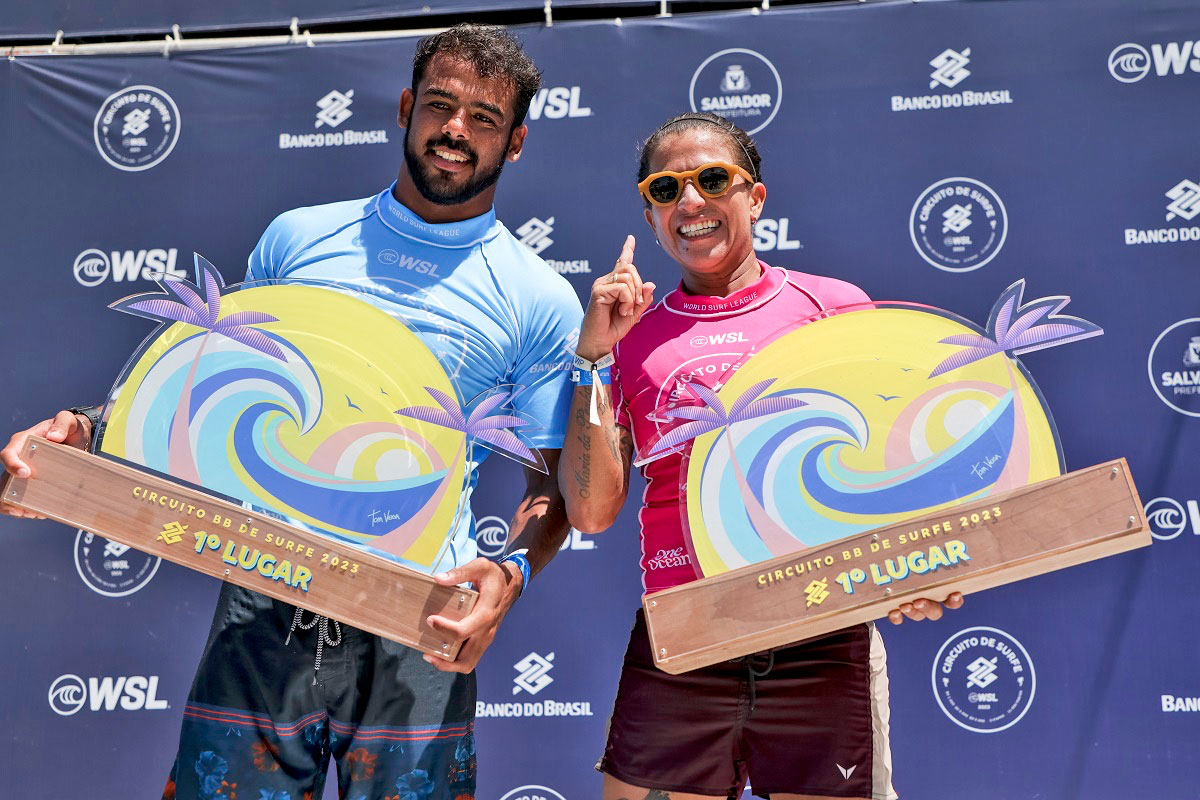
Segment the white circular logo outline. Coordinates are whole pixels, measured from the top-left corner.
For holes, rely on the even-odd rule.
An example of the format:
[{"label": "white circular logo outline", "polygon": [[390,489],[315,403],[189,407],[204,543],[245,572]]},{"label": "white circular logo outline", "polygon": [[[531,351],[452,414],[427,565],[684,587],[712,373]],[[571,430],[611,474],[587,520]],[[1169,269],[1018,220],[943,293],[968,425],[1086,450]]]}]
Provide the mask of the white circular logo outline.
[{"label": "white circular logo outline", "polygon": [[558,800],[565,800],[564,796],[555,790],[545,786],[539,785],[525,785],[514,788],[500,798],[500,800],[513,800],[520,795],[517,793],[529,790],[539,790],[548,793],[548,797],[555,798]]},{"label": "white circular logo outline", "polygon": [[[480,556],[493,557],[502,554],[507,543],[509,532],[508,522],[502,518],[494,515],[490,515],[476,519],[476,547]],[[489,534],[493,531],[503,531],[503,536],[498,544],[491,539],[495,538]]]},{"label": "white circular logo outline", "polygon": [[[1187,529],[1188,516],[1182,504],[1173,498],[1161,496],[1148,501],[1143,508],[1152,537],[1157,540],[1164,541],[1169,541],[1179,537]],[[1172,511],[1178,515],[1179,521],[1177,529],[1169,535],[1161,535],[1155,531],[1156,524],[1164,527],[1168,524],[1164,521],[1156,523],[1155,515],[1167,516],[1168,511]],[[1156,503],[1164,506],[1154,511],[1150,510]]]},{"label": "white circular logo outline", "polygon": [[[155,556],[156,561],[148,574],[131,588],[126,590],[117,592],[109,591],[99,588],[85,575],[80,560],[80,542],[82,537],[90,533],[82,529],[78,529],[74,545],[74,562],[78,575],[88,588],[100,595],[114,598],[127,596],[137,592],[149,584],[162,564],[163,559]],[[90,534],[99,539],[105,538],[97,534]]]},{"label": "white circular logo outline", "polygon": [[[73,273],[76,280],[80,285],[88,288],[92,288],[99,285],[105,281],[111,273],[111,262],[108,254],[96,248],[88,248],[80,253],[76,258],[73,267]],[[93,254],[104,263],[105,267],[103,276],[91,281],[82,279],[80,273],[81,267],[85,256]]]},{"label": "white circular logo outline", "polygon": [[[137,172],[147,170],[157,165],[167,158],[173,150],[178,141],[181,128],[181,116],[175,101],[166,91],[150,85],[135,85],[121,89],[107,97],[101,104],[94,120],[93,127],[93,137],[97,150],[107,163],[114,167],[126,172]],[[165,150],[151,161],[145,164],[137,166],[127,166],[114,161],[105,151],[100,139],[100,121],[108,104],[116,98],[122,95],[141,90],[146,90],[159,94],[169,106],[174,120],[174,130],[172,134],[170,143]]]},{"label": "white circular logo outline", "polygon": [[1181,320],[1173,324],[1160,333],[1150,348],[1147,362],[1148,378],[1155,393],[1163,403],[1179,413],[1196,418],[1200,418],[1200,411],[1189,411],[1177,406],[1165,397],[1155,379],[1153,363],[1157,347],[1165,336],[1177,327],[1190,323],[1200,323],[1200,317],[1193,317]]},{"label": "white circular logo outline", "polygon": [[[1108,61],[1108,68],[1111,76],[1120,82],[1128,84],[1135,83],[1146,77],[1151,67],[1151,60],[1149,52],[1140,44],[1128,42],[1117,46],[1111,51]],[[1128,52],[1122,54],[1122,58],[1126,58],[1138,53],[1142,58],[1144,66],[1136,77],[1123,77],[1116,72],[1119,53],[1128,48]]]},{"label": "white circular logo outline", "polygon": [[[941,270],[954,273],[967,273],[983,267],[996,257],[1003,247],[1007,239],[1008,225],[1007,210],[999,193],[980,180],[960,176],[943,179],[929,186],[920,193],[912,208],[909,225],[910,239],[918,253],[927,263]],[[963,268],[945,266],[931,259],[917,241],[915,221],[917,212],[924,198],[940,185],[953,181],[961,181],[973,184],[984,189],[995,199],[1000,211],[1002,226],[1000,240],[990,255],[976,264]]]},{"label": "white circular logo outline", "polygon": [[[47,695],[49,704],[54,712],[61,716],[71,716],[80,711],[86,703],[86,686],[82,678],[73,674],[64,674],[55,680],[51,685]],[[70,710],[62,710],[56,702],[56,694],[58,701],[64,703],[64,707]],[[72,681],[70,686],[59,687],[65,681]]]},{"label": "white circular logo outline", "polygon": [[[935,656],[931,671],[932,690],[936,701],[946,717],[959,726],[972,732],[988,734],[995,733],[1008,729],[1021,720],[1032,706],[1036,692],[1036,671],[1032,658],[1021,642],[1013,635],[1000,629],[987,626],[974,626],[963,629],[947,638]],[[1002,635],[1015,644],[1024,657],[1029,673],[1030,693],[1024,707],[1016,717],[1003,726],[991,729],[975,728],[957,719],[943,704],[938,685],[938,665],[947,647],[963,635],[975,631],[982,631]]]},{"label": "white circular logo outline", "polygon": [[732,53],[743,53],[756,57],[766,64],[776,81],[777,94],[772,112],[762,124],[751,130],[746,131],[747,135],[752,136],[767,127],[777,114],[782,104],[783,92],[782,80],[778,71],[770,60],[760,53],[746,48],[729,48],[715,53],[704,60],[695,71],[689,86],[689,103],[693,112],[697,112],[695,97],[695,86],[699,76],[706,66],[718,57]]}]

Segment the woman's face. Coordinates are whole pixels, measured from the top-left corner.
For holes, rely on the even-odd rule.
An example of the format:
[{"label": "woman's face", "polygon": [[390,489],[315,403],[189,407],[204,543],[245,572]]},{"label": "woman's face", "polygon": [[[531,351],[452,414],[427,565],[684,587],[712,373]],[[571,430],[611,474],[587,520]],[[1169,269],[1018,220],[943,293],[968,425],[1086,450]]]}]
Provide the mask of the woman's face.
[{"label": "woman's face", "polygon": [[[698,273],[718,273],[735,268],[752,253],[753,223],[761,214],[766,192],[762,183],[751,184],[739,175],[734,177],[731,187],[723,196],[711,198],[699,193],[691,180],[686,181],[677,202],[667,206],[650,205],[645,212],[647,220],[665,251],[686,269]],[[661,140],[650,161],[650,173],[666,170],[681,172],[712,162],[738,163],[739,149],[737,143],[716,129],[695,128],[668,135]]]}]

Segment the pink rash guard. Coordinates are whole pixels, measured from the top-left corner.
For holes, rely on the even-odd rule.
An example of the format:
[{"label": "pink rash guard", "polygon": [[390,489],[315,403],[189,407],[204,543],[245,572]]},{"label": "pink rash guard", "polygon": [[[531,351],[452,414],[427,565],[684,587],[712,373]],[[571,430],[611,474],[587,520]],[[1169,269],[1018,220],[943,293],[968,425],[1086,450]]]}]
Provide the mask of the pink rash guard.
[{"label": "pink rash guard", "polygon": [[[694,376],[712,388],[724,382],[733,366],[754,350],[755,343],[770,337],[791,321],[801,320],[821,311],[868,300],[866,294],[856,286],[840,280],[771,267],[759,261],[763,274],[754,284],[726,297],[690,295],[680,286],[654,305],[616,347],[613,384],[616,422],[631,430],[637,454],[664,423],[654,421],[654,412],[673,397],[688,402],[692,396],[683,385]],[[639,516],[644,590],[649,594],[702,577],[691,562],[684,538],[679,482],[683,456],[677,452],[642,466],[646,487]]]}]

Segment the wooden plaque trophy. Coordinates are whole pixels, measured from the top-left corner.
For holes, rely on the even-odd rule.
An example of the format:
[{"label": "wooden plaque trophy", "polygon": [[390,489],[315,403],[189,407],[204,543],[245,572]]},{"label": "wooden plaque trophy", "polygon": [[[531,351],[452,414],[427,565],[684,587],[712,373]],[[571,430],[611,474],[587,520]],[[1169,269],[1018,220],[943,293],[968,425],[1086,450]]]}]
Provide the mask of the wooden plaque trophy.
[{"label": "wooden plaque trophy", "polygon": [[884,616],[904,602],[923,597],[940,600],[955,591],[974,592],[1150,544],[1149,528],[1124,459],[1065,474],[1057,432],[1042,396],[1016,355],[1100,334],[1100,327],[1059,313],[1069,298],[1056,296],[1023,303],[1024,280],[1005,290],[993,308],[986,331],[942,310],[904,303],[871,303],[837,309],[788,326],[732,366],[713,387],[693,377],[654,414],[659,432],[642,447],[637,463],[683,453],[680,482],[687,559],[701,578],[645,597],[643,603],[656,662],[663,671],[676,673],[799,641]]},{"label": "wooden plaque trophy", "polygon": [[375,280],[370,292],[313,283],[225,287],[217,270],[197,255],[198,286],[170,279],[162,284],[167,293],[136,295],[111,306],[161,323],[130,360],[109,397],[91,453],[33,438],[22,455],[33,471],[29,479],[8,478],[1,490],[6,502],[430,653],[454,659],[461,643],[426,626],[431,613],[459,620],[473,608],[478,594],[468,588],[439,586],[427,574],[453,566],[456,548],[469,544],[468,500],[473,447],[486,446],[544,471],[540,458],[513,433],[531,422],[502,409],[509,396],[506,386],[463,404],[438,357],[414,332],[385,311],[387,289]]}]

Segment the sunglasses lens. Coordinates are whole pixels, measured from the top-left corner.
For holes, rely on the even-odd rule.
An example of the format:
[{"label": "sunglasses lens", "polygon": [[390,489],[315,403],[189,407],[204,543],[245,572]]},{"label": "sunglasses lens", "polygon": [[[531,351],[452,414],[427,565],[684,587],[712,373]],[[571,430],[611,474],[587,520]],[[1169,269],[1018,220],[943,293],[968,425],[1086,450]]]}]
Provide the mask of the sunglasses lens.
[{"label": "sunglasses lens", "polygon": [[678,196],[679,190],[679,182],[675,177],[669,176],[664,176],[651,181],[647,188],[648,193],[655,202],[664,204],[674,202]]},{"label": "sunglasses lens", "polygon": [[701,171],[697,179],[697,184],[701,191],[710,196],[718,196],[723,194],[727,191],[730,184],[730,177],[728,172],[724,167],[714,166]]}]

